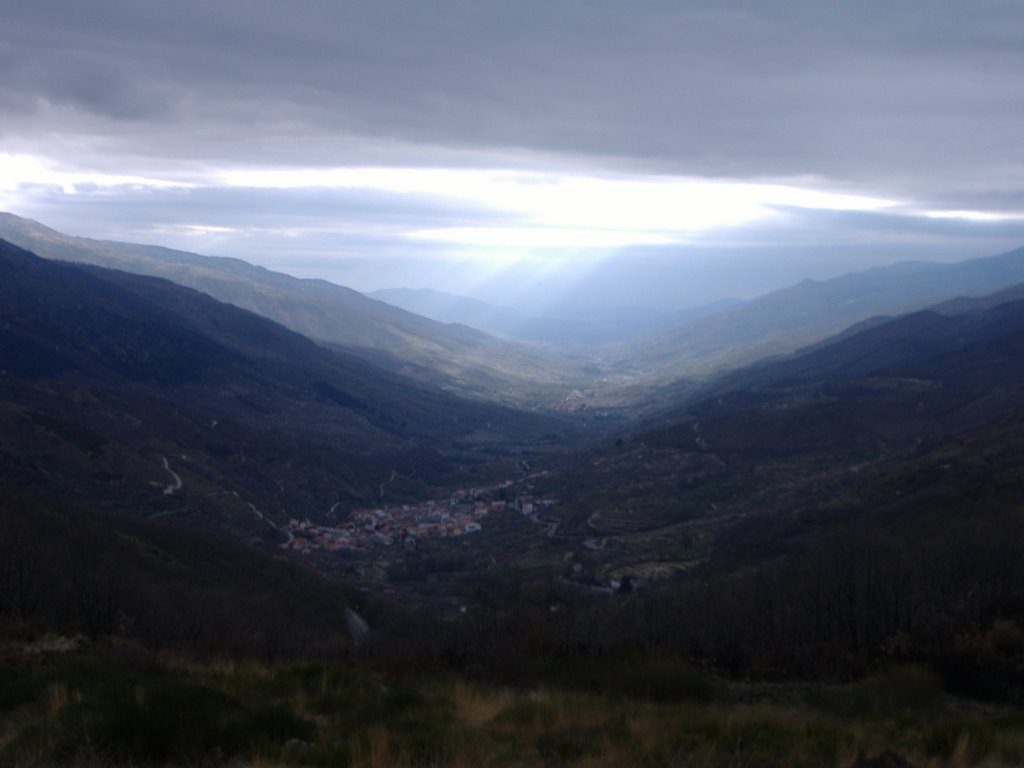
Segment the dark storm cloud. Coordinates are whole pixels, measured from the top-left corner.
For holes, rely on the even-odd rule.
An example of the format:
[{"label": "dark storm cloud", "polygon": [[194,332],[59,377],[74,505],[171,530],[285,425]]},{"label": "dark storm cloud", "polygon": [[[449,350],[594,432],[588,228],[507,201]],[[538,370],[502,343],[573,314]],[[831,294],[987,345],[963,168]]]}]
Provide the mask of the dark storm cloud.
[{"label": "dark storm cloud", "polygon": [[968,181],[1024,168],[1024,148],[1017,135],[1024,118],[1024,27],[1019,4],[1013,2],[893,3],[641,2],[524,0],[514,3],[444,0],[436,2],[181,2],[177,3],[38,1],[5,8],[0,97],[11,121],[25,134],[33,130],[33,116],[62,114],[72,132],[79,120],[91,134],[116,133],[123,152],[224,160],[306,163],[354,162],[383,141],[500,152],[542,152],[661,172],[744,177],[814,175],[865,188],[882,185],[904,194],[922,195],[954,176]]}]

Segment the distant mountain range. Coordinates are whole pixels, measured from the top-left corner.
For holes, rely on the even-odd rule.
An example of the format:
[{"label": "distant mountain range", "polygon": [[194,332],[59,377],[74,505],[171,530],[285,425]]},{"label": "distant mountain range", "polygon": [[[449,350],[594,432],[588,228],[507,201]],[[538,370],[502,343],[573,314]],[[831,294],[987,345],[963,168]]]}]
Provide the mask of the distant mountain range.
[{"label": "distant mountain range", "polygon": [[438,291],[397,289],[377,292],[373,298],[321,280],[301,280],[235,259],[214,258],[157,247],[71,237],[10,214],[0,214],[0,236],[48,258],[87,263],[169,279],[265,316],[318,341],[345,349],[380,367],[464,395],[518,406],[588,408],[593,412],[667,404],[699,383],[763,358],[790,353],[842,333],[853,334],[894,316],[960,297],[977,297],[1024,283],[1024,248],[998,256],[947,264],[919,262],[898,264],[821,281],[808,280],[743,303],[728,300],[677,312],[612,307],[594,315],[534,317],[521,309],[504,308]]},{"label": "distant mountain range", "polygon": [[540,342],[561,346],[584,347],[624,341],[650,335],[658,331],[742,304],[738,299],[725,299],[701,306],[677,311],[669,311],[639,307],[610,307],[588,312],[556,312],[540,315],[436,290],[396,288],[375,291],[370,296],[440,322],[465,324],[493,335],[517,341]]},{"label": "distant mountain range", "polygon": [[[1024,398],[1024,300],[1016,289],[983,298],[950,302],[874,325],[854,334],[844,333],[807,351],[786,358],[760,363],[732,372],[710,385],[700,397],[705,397],[704,413],[721,412],[737,408],[729,403],[747,403],[758,408],[787,408],[796,413],[816,400],[834,412],[860,400],[904,402],[905,407],[892,408],[880,430],[894,432],[900,423],[913,422],[916,437],[954,432],[984,425],[1001,414],[1016,412]],[[865,429],[879,418],[865,414],[861,421]]]},{"label": "distant mountain range", "polygon": [[493,338],[464,325],[442,323],[422,317],[327,281],[295,278],[235,259],[204,256],[160,247],[67,236],[31,220],[0,212],[0,237],[46,258],[90,264],[140,274],[162,277],[264,316],[310,338],[347,349],[379,365],[462,394],[517,403],[539,404],[560,399],[568,389],[577,385],[582,374],[571,360]]},{"label": "distant mountain range", "polygon": [[980,296],[1024,282],[1024,248],[1001,255],[948,264],[918,262],[897,264],[822,281],[806,280],[794,286],[764,295],[742,305],[694,321],[619,351],[611,360],[621,366],[634,366],[649,372],[659,372],[663,379],[675,374],[713,373],[770,355],[789,352],[832,335],[876,315],[898,315],[960,296]]}]

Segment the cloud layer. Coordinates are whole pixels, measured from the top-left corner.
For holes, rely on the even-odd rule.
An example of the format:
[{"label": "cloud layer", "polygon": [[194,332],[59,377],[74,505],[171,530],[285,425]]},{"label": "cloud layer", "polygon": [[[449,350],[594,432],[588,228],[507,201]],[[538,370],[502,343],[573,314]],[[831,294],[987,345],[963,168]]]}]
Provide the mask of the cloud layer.
[{"label": "cloud layer", "polygon": [[[579,238],[596,263],[625,258],[623,248],[643,245],[693,271],[693,255],[744,251],[751,260],[779,248],[817,247],[833,272],[935,246],[938,259],[1012,246],[1021,233],[1012,216],[1024,215],[1024,13],[1017,2],[717,2],[530,0],[508,3],[461,0],[363,2],[235,0],[157,4],[121,0],[0,0],[0,173],[0,204],[83,234],[147,233],[235,255],[276,250],[278,262],[326,264],[336,254],[332,277],[346,281],[340,266],[358,258],[461,259],[437,243],[484,245],[504,232],[510,249],[529,250],[521,239],[529,227],[592,229],[593,222],[452,191],[437,169],[474,178],[491,173],[519,173],[515,193],[541,201],[552,186],[595,180],[575,197],[599,207],[656,184],[674,185],[678,197],[650,197],[648,206],[667,206],[646,226],[624,226],[608,208],[608,238]],[[682,245],[674,235],[703,203],[681,193],[686,184],[725,183],[733,214]],[[870,217],[849,206],[754,200],[740,191],[752,184],[889,201],[889,207]],[[368,183],[344,186],[322,176],[361,169],[398,169],[406,174],[407,188]],[[569,247],[561,234],[541,232],[539,253]],[[744,216],[743,211],[770,205],[773,216]],[[550,212],[567,206],[565,195],[546,200]],[[958,220],[927,218],[927,212],[959,212]],[[640,215],[623,203],[618,219]]]}]

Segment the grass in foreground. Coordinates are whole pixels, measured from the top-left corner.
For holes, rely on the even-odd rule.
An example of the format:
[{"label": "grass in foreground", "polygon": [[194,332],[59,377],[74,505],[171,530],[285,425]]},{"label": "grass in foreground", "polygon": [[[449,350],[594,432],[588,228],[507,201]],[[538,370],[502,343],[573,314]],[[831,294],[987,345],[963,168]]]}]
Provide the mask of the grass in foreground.
[{"label": "grass in foreground", "polygon": [[701,673],[659,660],[654,668],[685,683],[675,697],[669,684],[635,687],[627,670],[604,669],[611,692],[602,692],[600,664],[589,664],[579,677],[564,676],[557,687],[517,690],[489,686],[454,677],[399,677],[381,674],[365,664],[292,663],[276,666],[245,662],[197,663],[176,658],[160,658],[116,648],[27,657],[10,656],[0,663],[0,765],[163,766],[356,766],[363,768],[402,766],[741,766],[853,766],[860,751],[870,755],[892,748],[916,766],[1007,766],[1024,764],[1024,714],[972,706],[946,698],[934,676],[918,668],[902,668],[849,687],[802,691],[796,688],[756,689],[695,684]]}]

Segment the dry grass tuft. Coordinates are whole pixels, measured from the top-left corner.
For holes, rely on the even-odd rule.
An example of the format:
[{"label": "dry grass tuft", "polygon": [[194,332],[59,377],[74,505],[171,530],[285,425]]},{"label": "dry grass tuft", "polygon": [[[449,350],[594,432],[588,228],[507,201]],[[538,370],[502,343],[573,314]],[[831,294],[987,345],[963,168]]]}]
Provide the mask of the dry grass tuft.
[{"label": "dry grass tuft", "polygon": [[513,694],[506,690],[500,690],[496,691],[458,681],[455,683],[453,696],[457,721],[472,727],[479,727],[492,721],[499,714],[508,709],[514,700]]},{"label": "dry grass tuft", "polygon": [[61,712],[69,703],[70,699],[68,688],[66,684],[62,682],[53,683],[49,686],[47,698],[48,706],[48,715],[54,716]]},{"label": "dry grass tuft", "polygon": [[356,738],[352,740],[350,747],[350,765],[354,768],[404,768],[408,764],[403,757],[393,745],[391,736],[385,727],[376,727],[367,732],[364,738]]}]

